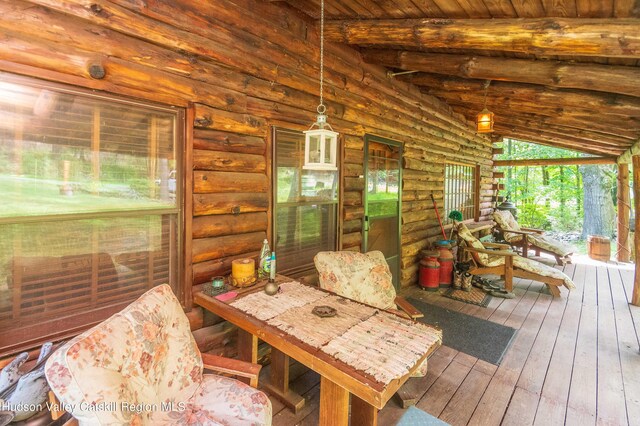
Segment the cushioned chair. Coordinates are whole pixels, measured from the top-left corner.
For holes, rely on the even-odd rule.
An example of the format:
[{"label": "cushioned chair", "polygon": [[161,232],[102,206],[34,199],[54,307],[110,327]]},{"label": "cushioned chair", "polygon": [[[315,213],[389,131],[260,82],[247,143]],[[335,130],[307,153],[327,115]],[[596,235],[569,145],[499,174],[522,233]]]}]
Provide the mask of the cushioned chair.
[{"label": "cushioned chair", "polygon": [[[319,252],[314,258],[314,263],[319,275],[319,283],[321,288],[335,293],[347,298],[414,319],[425,316],[403,298],[397,295],[392,281],[392,275],[383,253],[379,251],[373,251],[366,253],[361,253],[350,251],[339,251],[335,252]],[[426,361],[415,371],[414,376],[419,377],[426,375],[427,369]]]},{"label": "cushioned chair", "polygon": [[108,424],[136,424],[151,425],[196,424],[271,425],[271,402],[265,394],[238,380],[217,375],[203,375],[203,367],[225,373],[248,378],[256,386],[260,366],[243,362],[200,353],[190,331],[189,322],[180,304],[169,286],[161,285],[150,290],[122,311],[65,344],[48,359],[45,369],[47,379],[55,395],[81,425]]},{"label": "cushioned chair", "polygon": [[457,227],[458,236],[466,243],[464,250],[470,253],[475,264],[469,271],[472,275],[495,274],[505,277],[505,287],[508,291],[512,291],[513,287],[512,279],[514,276],[544,282],[553,296],[560,296],[559,287],[564,285],[569,290],[576,287],[568,276],[559,270],[534,260],[522,257],[510,250],[508,245],[501,244],[483,243],[476,238],[462,222]]},{"label": "cushioned chair", "polygon": [[505,211],[495,210],[493,216],[497,227],[503,234],[505,239],[512,247],[521,249],[522,256],[526,258],[530,249],[534,249],[538,257],[542,251],[554,256],[558,264],[563,265],[567,263],[571,263],[570,255],[574,253],[575,248],[562,242],[543,235],[544,231],[532,228],[521,228],[510,211]]}]

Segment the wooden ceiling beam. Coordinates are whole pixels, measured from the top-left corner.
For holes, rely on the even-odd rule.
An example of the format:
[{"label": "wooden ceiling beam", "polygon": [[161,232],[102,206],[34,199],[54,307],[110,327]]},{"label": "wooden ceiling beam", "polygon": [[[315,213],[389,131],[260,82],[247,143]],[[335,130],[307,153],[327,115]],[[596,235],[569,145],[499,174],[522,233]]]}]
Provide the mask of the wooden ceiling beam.
[{"label": "wooden ceiling beam", "polygon": [[559,137],[548,135],[543,132],[531,129],[514,129],[513,127],[496,124],[495,127],[497,134],[522,140],[527,140],[533,142],[569,149],[600,155],[611,155],[618,156],[624,152],[626,148],[622,147],[605,146],[576,138],[566,137]]},{"label": "wooden ceiling beam", "polygon": [[[604,136],[623,137],[629,140],[636,140],[640,134],[640,130],[633,131],[623,127],[617,126],[615,127],[608,124],[591,119],[587,121],[573,117],[561,116],[557,115],[553,116],[545,116],[525,111],[515,111],[511,109],[494,109],[493,111],[500,120],[504,117],[530,121],[538,123],[537,127],[543,128],[550,125],[561,128],[567,131],[578,131],[588,130],[603,134]],[[470,106],[467,104],[451,104],[455,111],[466,116],[468,121],[474,122],[476,115],[482,107],[480,106]]]},{"label": "wooden ceiling beam", "polygon": [[[569,89],[558,89],[530,84],[496,81],[491,83],[487,91],[487,106],[497,100],[507,99],[513,101],[532,102],[544,107],[560,107],[564,109],[574,108],[591,112],[592,114],[599,113],[635,118],[640,122],[640,98],[610,93],[592,92],[587,90]],[[423,73],[412,78],[407,75],[407,80],[427,89],[427,93],[443,98],[454,98],[461,97],[467,99],[479,98],[484,100],[484,87],[482,81],[459,78],[431,77],[422,80]],[[428,82],[429,86],[421,85]]]},{"label": "wooden ceiling beam", "polygon": [[523,131],[537,134],[541,134],[551,138],[564,139],[572,141],[579,141],[594,146],[605,148],[610,148],[619,149],[623,151],[627,149],[634,142],[627,140],[622,142],[618,141],[602,140],[594,140],[590,138],[586,138],[577,133],[560,132],[553,128],[537,128],[524,126],[508,121],[501,121],[497,128],[509,128],[514,131]]},{"label": "wooden ceiling beam", "polygon": [[511,167],[520,166],[562,166],[577,165],[610,164],[616,164],[616,157],[610,156],[608,157],[588,157],[566,158],[540,159],[527,159],[505,160],[494,160],[493,165],[495,167],[507,166]]},{"label": "wooden ceiling beam", "polygon": [[330,20],[325,23],[325,36],[327,40],[352,44],[405,46],[409,48],[425,48],[469,49],[545,55],[586,56],[640,58],[640,20],[634,18],[612,19],[562,18],[521,18],[519,19],[396,19],[366,20]]},{"label": "wooden ceiling beam", "polygon": [[[640,97],[640,67],[606,65],[587,63],[574,63],[559,61],[549,61],[492,57],[429,53],[412,51],[384,50],[363,50],[363,57],[366,62],[396,68],[471,79],[494,80],[525,83],[561,88],[570,88],[621,94]],[[409,74],[402,79],[420,84],[421,74]]]},{"label": "wooden ceiling beam", "polygon": [[[627,135],[629,130],[633,134],[640,132],[640,123],[638,118],[608,114],[604,112],[574,108],[566,108],[550,106],[539,106],[530,102],[522,102],[517,100],[499,99],[494,98],[487,102],[487,108],[497,115],[502,114],[507,116],[518,115],[525,116],[531,114],[547,117],[560,117],[578,124],[579,128],[590,129],[590,123],[603,124],[610,127],[610,133],[616,135],[619,128]],[[475,122],[475,117],[484,107],[483,99],[479,98],[450,95],[443,98],[446,102],[456,110],[460,108],[468,109],[468,112],[476,111],[471,114],[464,114],[470,120]]]},{"label": "wooden ceiling beam", "polygon": [[544,121],[527,117],[523,118],[516,116],[503,116],[499,117],[505,124],[527,128],[532,128],[547,129],[552,132],[561,135],[574,136],[579,138],[596,142],[602,142],[614,145],[627,145],[634,142],[636,138],[606,134],[588,129],[571,128],[552,124]]},{"label": "wooden ceiling beam", "polygon": [[[640,132],[626,132],[622,125],[613,126],[607,123],[599,123],[593,120],[579,120],[574,117],[550,116],[543,116],[521,111],[514,111],[510,108],[493,109],[495,116],[495,122],[510,126],[516,125],[521,128],[554,130],[559,134],[577,138],[589,142],[612,146],[626,146],[638,138]],[[482,105],[452,104],[456,111],[462,114],[473,122]],[[617,133],[624,135],[620,137]]]},{"label": "wooden ceiling beam", "polygon": [[571,143],[546,140],[546,139],[537,136],[525,135],[514,132],[503,131],[499,133],[499,137],[505,137],[521,141],[543,145],[552,147],[565,149],[600,156],[614,156],[618,155],[617,153],[604,150],[589,148],[590,147],[577,146]]}]

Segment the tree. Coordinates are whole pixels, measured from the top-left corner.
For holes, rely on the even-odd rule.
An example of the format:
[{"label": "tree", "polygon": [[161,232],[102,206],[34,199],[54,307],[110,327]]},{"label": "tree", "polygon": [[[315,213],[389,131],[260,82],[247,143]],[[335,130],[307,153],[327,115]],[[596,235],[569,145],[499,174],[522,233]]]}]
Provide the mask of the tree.
[{"label": "tree", "polygon": [[608,237],[613,237],[614,229],[615,212],[611,195],[611,178],[609,173],[606,173],[605,166],[589,165],[584,166],[580,166],[583,184],[583,207],[584,215],[582,237],[585,238],[589,235],[600,235]]}]

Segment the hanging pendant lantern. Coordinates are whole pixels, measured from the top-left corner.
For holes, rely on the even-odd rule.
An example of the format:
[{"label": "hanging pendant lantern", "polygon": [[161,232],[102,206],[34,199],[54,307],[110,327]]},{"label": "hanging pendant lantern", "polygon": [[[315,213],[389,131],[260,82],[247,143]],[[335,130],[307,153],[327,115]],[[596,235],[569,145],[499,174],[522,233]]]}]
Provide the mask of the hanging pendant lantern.
[{"label": "hanging pendant lantern", "polygon": [[486,104],[487,92],[491,80],[487,80],[484,85],[484,105],[483,109],[477,116],[476,125],[477,123],[477,133],[490,133],[494,131],[494,113],[490,111],[486,108]]},{"label": "hanging pendant lantern", "polygon": [[317,108],[318,114],[316,118],[316,122],[312,124],[309,130],[305,131],[305,152],[303,169],[310,170],[337,170],[337,141],[339,133],[335,132],[327,121],[326,111],[326,107],[323,102],[323,71],[324,49],[324,0],[321,0],[320,50],[320,103]]},{"label": "hanging pendant lantern", "polygon": [[477,116],[477,133],[489,133],[494,131],[494,113],[490,111],[485,107]]}]

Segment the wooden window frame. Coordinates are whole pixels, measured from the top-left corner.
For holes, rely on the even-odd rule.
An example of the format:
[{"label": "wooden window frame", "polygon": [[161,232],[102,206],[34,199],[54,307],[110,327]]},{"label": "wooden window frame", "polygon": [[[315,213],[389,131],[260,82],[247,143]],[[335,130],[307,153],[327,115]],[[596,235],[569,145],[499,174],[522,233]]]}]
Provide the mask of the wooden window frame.
[{"label": "wooden window frame", "polygon": [[[276,240],[278,227],[277,222],[278,205],[277,196],[278,191],[277,178],[277,140],[276,133],[278,130],[297,133],[307,129],[290,123],[282,123],[278,122],[272,124],[270,133],[271,153],[270,169],[271,173],[272,191],[270,211],[270,222],[271,249],[275,251],[277,257]],[[314,201],[291,203],[297,206],[320,204],[330,204],[335,206],[335,224],[334,245],[331,249],[336,251],[340,243],[340,231],[341,227],[340,214],[340,208],[342,205],[342,198],[341,169],[339,168],[337,172],[337,176],[338,192],[336,200],[330,202],[326,201],[322,202]],[[290,276],[295,277],[307,276],[314,268],[313,264],[298,267],[286,270],[279,269],[277,273],[285,273]],[[338,154],[337,163],[340,164],[341,150],[338,146]],[[304,156],[304,149],[302,153]]]},{"label": "wooden window frame", "polygon": [[[449,167],[469,168],[473,175],[472,180],[464,179],[465,185],[462,191],[455,192],[455,194],[461,195],[468,194],[472,194],[473,200],[473,205],[463,210],[471,209],[472,217],[468,217],[464,218],[465,223],[471,221],[478,222],[480,218],[480,165],[476,164],[452,161],[445,161],[443,187],[443,207],[444,211],[442,212],[443,220],[447,225],[453,222],[448,217],[449,212],[454,209],[449,207],[447,203],[447,195],[454,186],[448,184],[447,173]],[[463,218],[464,216],[465,212],[463,211]]]},{"label": "wooden window frame", "polygon": [[[63,223],[74,220],[136,217],[148,215],[161,217],[166,215],[175,216],[175,225],[168,225],[174,228],[175,237],[175,250],[171,250],[169,254],[176,280],[174,290],[180,301],[188,308],[191,301],[185,299],[190,296],[190,289],[185,288],[190,282],[185,281],[185,258],[191,253],[185,253],[187,239],[185,235],[186,217],[190,213],[185,210],[185,196],[189,192],[186,187],[185,170],[189,170],[184,163],[191,160],[186,148],[189,135],[186,130],[186,117],[188,111],[184,108],[159,104],[151,101],[133,99],[117,94],[107,93],[45,80],[39,78],[9,74],[3,74],[2,81],[67,94],[80,96],[90,99],[143,108],[150,112],[155,111],[173,114],[175,118],[174,125],[174,144],[176,171],[175,206],[134,212],[125,210],[117,211],[59,214],[41,214],[43,215],[0,218],[0,224],[17,224],[52,221]],[[46,325],[38,324],[25,326],[23,333],[14,333],[10,336],[6,336],[11,343],[1,345],[0,356],[11,354],[21,350],[33,348],[47,340],[57,340],[73,336],[97,324],[125,307],[135,299],[124,302],[117,302],[107,306],[83,310],[68,316],[63,315],[59,318],[55,318]],[[29,331],[39,330],[45,330],[36,338]]]}]

